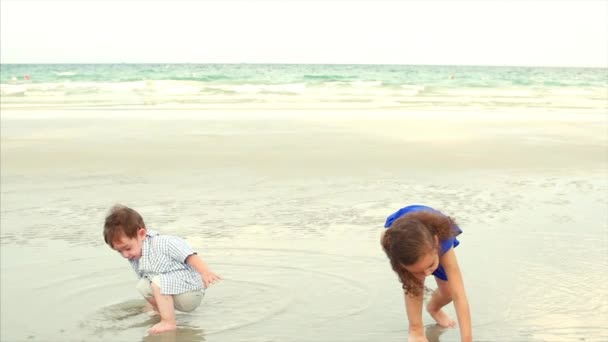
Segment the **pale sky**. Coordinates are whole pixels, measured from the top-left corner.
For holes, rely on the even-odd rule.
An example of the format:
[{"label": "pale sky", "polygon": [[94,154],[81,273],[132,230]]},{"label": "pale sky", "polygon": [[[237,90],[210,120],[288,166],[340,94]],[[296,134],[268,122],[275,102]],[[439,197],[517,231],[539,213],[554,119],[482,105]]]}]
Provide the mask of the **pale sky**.
[{"label": "pale sky", "polygon": [[0,63],[306,63],[472,65],[581,66],[608,67],[608,0],[586,1],[347,1],[172,1],[150,0],[128,1],[112,0],[98,1],[84,0],[60,1],[0,0]]}]

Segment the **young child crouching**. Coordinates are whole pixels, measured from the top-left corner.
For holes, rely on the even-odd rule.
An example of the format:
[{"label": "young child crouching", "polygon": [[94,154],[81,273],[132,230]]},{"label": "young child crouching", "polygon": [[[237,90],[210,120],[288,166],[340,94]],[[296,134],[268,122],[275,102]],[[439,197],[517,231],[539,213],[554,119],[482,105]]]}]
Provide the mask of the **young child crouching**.
[{"label": "young child crouching", "polygon": [[222,279],[209,269],[207,265],[191,248],[184,240],[176,236],[162,235],[147,229],[140,214],[128,207],[116,204],[105,219],[104,230],[104,239],[107,244],[128,260],[140,279],[136,287],[156,312],[160,313],[161,321],[150,328],[149,333],[158,333],[176,329],[175,310],[190,312],[197,308],[203,299],[204,289]]}]

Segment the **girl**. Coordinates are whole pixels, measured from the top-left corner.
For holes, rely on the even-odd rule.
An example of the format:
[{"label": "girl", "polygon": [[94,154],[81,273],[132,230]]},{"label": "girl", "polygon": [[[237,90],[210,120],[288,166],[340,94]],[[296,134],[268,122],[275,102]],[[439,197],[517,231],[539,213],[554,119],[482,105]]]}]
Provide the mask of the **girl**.
[{"label": "girl", "polygon": [[458,320],[462,341],[472,341],[471,322],[468,301],[466,296],[461,273],[457,261],[454,249],[460,242],[455,238],[462,232],[453,219],[432,208],[421,205],[412,205],[400,209],[388,217],[385,226],[386,230],[383,235],[381,241],[384,250],[390,260],[392,268],[398,275],[405,293],[405,302],[409,323],[409,341],[421,341],[426,342],[422,321],[422,310],[424,283],[425,278],[430,275],[434,275],[438,288],[433,293],[431,298],[426,307],[428,312],[439,325],[446,327],[455,327],[455,322],[451,319],[440,309],[453,300]]}]

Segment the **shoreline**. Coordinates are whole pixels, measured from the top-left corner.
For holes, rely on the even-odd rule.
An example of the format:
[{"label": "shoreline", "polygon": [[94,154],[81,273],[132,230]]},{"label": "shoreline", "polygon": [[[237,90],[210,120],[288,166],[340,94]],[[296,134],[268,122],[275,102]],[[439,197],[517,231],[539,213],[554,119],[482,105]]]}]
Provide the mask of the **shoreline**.
[{"label": "shoreline", "polygon": [[217,108],[161,107],[143,107],[131,108],[127,107],[107,108],[8,108],[0,106],[0,120],[51,119],[153,119],[176,120],[240,119],[276,119],[281,120],[302,119],[306,120],[359,119],[372,119],[376,120],[389,119],[441,120],[458,121],[479,121],[483,122],[502,121],[516,122],[533,121],[557,121],[597,122],[608,125],[608,115],[604,112],[588,111],[537,109],[501,109],[489,110],[485,109],[463,108],[458,109],[456,114],[454,108],[440,108],[435,110],[407,109],[341,109],[335,108],[321,109],[299,108],[270,108],[248,109],[221,107]]}]

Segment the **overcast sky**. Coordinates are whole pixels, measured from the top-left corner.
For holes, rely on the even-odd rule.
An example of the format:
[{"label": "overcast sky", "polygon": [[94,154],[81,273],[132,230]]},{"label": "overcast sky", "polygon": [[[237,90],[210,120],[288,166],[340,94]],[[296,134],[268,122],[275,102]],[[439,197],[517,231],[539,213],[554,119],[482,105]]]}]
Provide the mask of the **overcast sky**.
[{"label": "overcast sky", "polygon": [[0,62],[5,63],[308,63],[494,65],[561,66],[593,66],[608,67],[608,1],[501,1],[497,0],[477,1],[253,1],[124,1],[116,0],[94,1],[86,0],[60,1],[0,0]]}]

